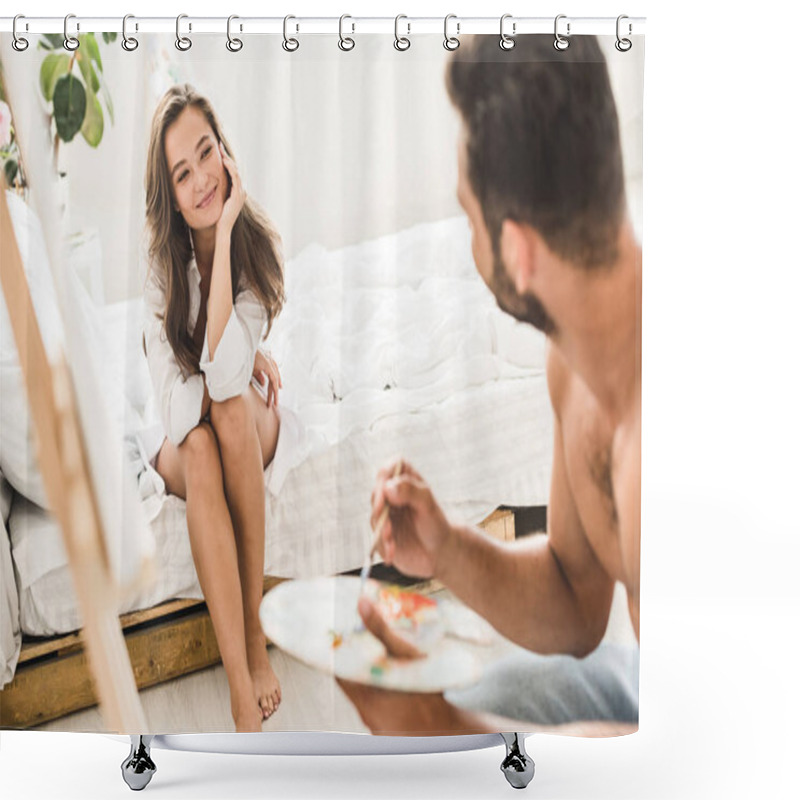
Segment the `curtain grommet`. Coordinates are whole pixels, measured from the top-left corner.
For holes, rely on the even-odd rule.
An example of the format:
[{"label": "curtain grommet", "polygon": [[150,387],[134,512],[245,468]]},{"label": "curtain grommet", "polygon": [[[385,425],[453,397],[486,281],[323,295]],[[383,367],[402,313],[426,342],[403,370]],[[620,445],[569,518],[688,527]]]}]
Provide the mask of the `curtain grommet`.
[{"label": "curtain grommet", "polygon": [[[127,14],[123,17],[122,28],[122,38],[121,45],[124,50],[128,52],[134,51],[140,46],[137,38],[128,36],[127,29],[128,20],[136,18],[131,14]],[[138,24],[135,24],[135,30],[138,30]]]},{"label": "curtain grommet", "polygon": [[559,33],[559,21],[562,19],[567,19],[567,15],[560,14],[555,17],[554,26],[554,41],[553,45],[556,50],[560,52],[565,50],[569,47],[570,25],[569,20],[566,27],[567,31],[566,37]]},{"label": "curtain grommet", "polygon": [[[70,19],[76,19],[76,14],[67,14],[64,19],[64,36],[63,47],[68,51],[73,52],[79,48],[80,42],[78,38],[70,34],[68,30],[68,24]],[[76,29],[79,30],[79,23],[76,23]]]},{"label": "curtain grommet", "polygon": [[513,37],[516,35],[516,23],[512,21],[512,31],[511,35],[506,34],[504,29],[505,21],[512,18],[512,14],[504,14],[500,20],[500,33],[499,46],[502,51],[509,51],[515,48],[516,42]]},{"label": "curtain grommet", "polygon": [[[179,14],[176,19],[176,36],[175,47],[180,51],[184,52],[190,49],[192,45],[192,41],[189,37],[181,35],[180,24],[182,19],[188,18],[188,14]],[[189,23],[189,30],[191,33],[191,23]]]},{"label": "curtain grommet", "polygon": [[[283,26],[283,38],[282,47],[287,52],[294,52],[299,48],[300,44],[298,39],[293,37],[288,37],[288,25],[290,20],[296,20],[296,17],[292,15],[288,15],[284,17]],[[299,24],[296,24],[296,32],[299,32]]]},{"label": "curtain grommet", "polygon": [[[460,47],[460,41],[458,38],[460,31],[460,25],[455,14],[449,14],[445,17],[444,24],[444,40],[443,45],[445,49],[452,52]],[[456,36],[449,36],[448,31],[450,19],[456,19]]]},{"label": "curtain grommet", "polygon": [[[229,15],[227,22],[227,36],[226,47],[229,52],[235,53],[240,51],[243,47],[243,42],[240,38],[231,36],[231,25],[232,21],[240,18],[236,15]],[[240,24],[240,33],[242,29]]]},{"label": "curtain grommet", "polygon": [[[348,52],[353,50],[355,46],[355,42],[352,36],[345,37],[343,33],[343,25],[345,20],[348,19],[353,20],[350,14],[343,14],[339,20],[339,35],[338,48],[344,52]],[[351,23],[352,29],[351,33],[355,33],[355,23]]]},{"label": "curtain grommet", "polygon": [[[19,14],[14,16],[12,28],[12,46],[15,51],[22,52],[26,50],[29,45],[29,40],[19,35],[17,30],[18,20],[25,19],[24,15]],[[26,31],[27,29],[27,22],[26,24]]]},{"label": "curtain grommet", "polygon": [[[624,38],[620,36],[620,25],[622,20],[629,19],[628,15],[621,15],[617,17],[616,26],[616,37],[615,48],[620,52],[628,52],[632,46],[632,41],[628,38]],[[628,24],[628,35],[630,36],[632,32],[632,27],[630,21]]]},{"label": "curtain grommet", "polygon": [[394,31],[395,35],[394,46],[396,50],[403,52],[409,49],[411,45],[411,42],[409,37],[410,33],[410,23],[406,22],[407,28],[407,35],[401,37],[399,33],[399,24],[401,19],[408,19],[406,15],[400,14],[395,19]]}]

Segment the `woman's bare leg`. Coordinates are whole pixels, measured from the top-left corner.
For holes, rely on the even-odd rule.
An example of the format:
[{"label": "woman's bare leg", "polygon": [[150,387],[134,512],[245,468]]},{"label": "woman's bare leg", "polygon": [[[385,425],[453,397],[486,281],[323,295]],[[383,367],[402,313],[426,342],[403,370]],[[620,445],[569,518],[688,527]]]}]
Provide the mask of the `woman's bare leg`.
[{"label": "woman's bare leg", "polygon": [[245,394],[219,403],[211,402],[211,422],[218,440],[224,478],[225,493],[237,541],[247,656],[254,687],[265,717],[270,716],[277,708],[281,698],[279,682],[271,666],[258,614],[259,606],[263,596],[263,574],[265,546],[265,519],[264,466],[273,458],[279,426],[276,410],[268,408],[256,390],[250,386]]},{"label": "woman's bare leg", "polygon": [[257,701],[247,655],[244,614],[236,544],[233,527],[224,492],[222,468],[216,434],[207,423],[202,423],[191,431],[178,449],[166,439],[158,455],[155,467],[165,480],[167,491],[186,499],[187,520],[192,554],[202,591],[208,607],[230,689],[232,713],[237,731],[260,732],[263,717]]}]

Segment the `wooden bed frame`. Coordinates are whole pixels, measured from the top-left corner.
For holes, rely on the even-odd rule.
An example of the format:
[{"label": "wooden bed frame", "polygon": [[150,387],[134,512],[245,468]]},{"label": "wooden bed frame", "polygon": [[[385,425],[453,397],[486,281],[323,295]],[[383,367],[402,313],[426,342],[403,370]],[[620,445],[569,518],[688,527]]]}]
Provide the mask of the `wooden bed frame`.
[{"label": "wooden bed frame", "polygon": [[[16,728],[32,727],[95,705],[98,700],[82,636],[77,632],[61,636],[24,641],[14,680],[0,692],[0,726]],[[199,600],[172,600],[152,608],[120,616],[120,623],[138,689],[143,689],[219,663],[220,657],[212,625],[205,603]],[[515,515],[510,509],[497,509],[480,524],[488,535],[506,541],[515,539]],[[413,584],[416,591],[431,592],[440,587],[435,581]],[[264,582],[265,593],[286,579],[266,576]],[[386,577],[387,568],[376,565],[373,569],[374,577]]]}]

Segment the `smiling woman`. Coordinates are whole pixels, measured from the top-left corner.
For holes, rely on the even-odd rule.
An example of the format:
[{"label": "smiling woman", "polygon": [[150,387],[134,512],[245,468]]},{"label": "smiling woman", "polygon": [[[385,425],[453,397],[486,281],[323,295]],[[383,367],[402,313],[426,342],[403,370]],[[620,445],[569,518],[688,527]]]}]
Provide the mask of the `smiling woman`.
[{"label": "smiling woman", "polygon": [[[147,218],[150,235],[150,265],[146,288],[145,349],[163,426],[162,443],[152,462],[169,492],[186,500],[187,520],[193,558],[209,610],[229,683],[233,717],[238,731],[256,731],[280,704],[280,687],[270,664],[257,613],[263,590],[265,506],[263,471],[275,454],[279,425],[276,402],[280,379],[275,363],[258,350],[264,330],[279,312],[283,301],[283,277],[276,236],[263,213],[245,198],[238,169],[229,152],[209,102],[186,84],[169,89],[157,109],[153,121],[147,171]],[[267,400],[250,384],[253,376],[260,382],[269,381]]]}]

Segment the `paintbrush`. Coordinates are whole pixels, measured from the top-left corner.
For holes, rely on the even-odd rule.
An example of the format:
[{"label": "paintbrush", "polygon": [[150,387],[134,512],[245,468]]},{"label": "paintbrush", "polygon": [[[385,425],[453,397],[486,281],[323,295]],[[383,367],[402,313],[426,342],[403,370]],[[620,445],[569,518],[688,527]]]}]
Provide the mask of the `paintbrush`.
[{"label": "paintbrush", "polygon": [[[379,517],[374,530],[376,534],[364,562],[360,575],[360,590],[359,594],[363,593],[364,588],[371,568],[373,557],[377,549],[382,529],[386,522],[389,512],[389,503],[385,502],[384,507]],[[393,479],[399,476],[401,471],[402,461],[398,459],[392,476]]]}]

